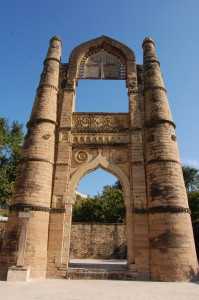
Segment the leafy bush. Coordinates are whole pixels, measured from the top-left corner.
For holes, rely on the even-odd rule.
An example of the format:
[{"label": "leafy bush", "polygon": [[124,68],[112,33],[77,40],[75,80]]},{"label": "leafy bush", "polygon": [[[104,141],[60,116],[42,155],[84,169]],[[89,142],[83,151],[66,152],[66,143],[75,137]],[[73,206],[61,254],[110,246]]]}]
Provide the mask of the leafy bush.
[{"label": "leafy bush", "polygon": [[78,222],[88,222],[111,223],[123,223],[125,215],[125,210],[122,192],[122,190],[114,186],[104,186],[102,193],[98,194],[98,195],[93,197],[89,197],[85,199],[79,197],[74,206],[73,211],[73,221]]}]

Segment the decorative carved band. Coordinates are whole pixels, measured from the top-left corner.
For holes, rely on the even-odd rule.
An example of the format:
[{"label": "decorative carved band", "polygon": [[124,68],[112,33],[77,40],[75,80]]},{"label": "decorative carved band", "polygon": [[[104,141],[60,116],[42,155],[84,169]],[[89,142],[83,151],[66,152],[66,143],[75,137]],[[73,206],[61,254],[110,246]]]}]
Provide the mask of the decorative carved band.
[{"label": "decorative carved band", "polygon": [[[103,144],[98,142],[88,143],[82,144],[85,146],[89,148],[95,149],[94,148],[98,149],[99,147],[99,146],[108,147],[112,146],[119,147],[123,147],[125,150],[124,146],[125,148],[127,144],[128,146],[128,142],[126,143],[117,143],[110,141],[112,142],[105,143]],[[82,146],[83,145],[77,142],[75,142],[72,144],[76,147],[81,148]]]},{"label": "decorative carved band", "polygon": [[54,163],[46,159],[33,157],[23,157],[20,159],[20,163],[21,161],[22,163],[28,161],[33,161],[44,162],[48,163],[52,165],[54,165]]},{"label": "decorative carved band", "polygon": [[139,214],[147,214],[164,213],[186,213],[191,214],[191,212],[189,208],[185,208],[180,206],[155,206],[157,207],[141,208],[134,208],[133,211],[134,213]]},{"label": "decorative carved band", "polygon": [[181,162],[177,160],[169,159],[152,159],[146,162],[147,166],[148,164],[159,163],[171,163],[169,162],[180,164],[181,166]]},{"label": "decorative carved band", "polygon": [[167,92],[166,88],[165,88],[161,86],[147,86],[149,87],[145,87],[143,91],[145,94],[146,91],[153,90],[151,91],[155,90],[159,90],[157,89],[164,91],[166,94]]},{"label": "decorative carved band", "polygon": [[174,127],[175,129],[176,127],[176,126],[174,122],[170,120],[164,119],[156,119],[146,122],[145,123],[145,127],[148,128],[155,127],[161,124],[168,123]]},{"label": "decorative carved band", "polygon": [[44,87],[44,88],[47,87],[53,89],[57,92],[58,92],[58,88],[55,86],[50,84],[44,83],[42,85],[41,83],[37,89],[37,92]]},{"label": "decorative carved band", "polygon": [[61,124],[58,128],[58,131],[70,131],[72,127],[70,126],[61,126]]},{"label": "decorative carved band", "polygon": [[60,63],[60,60],[56,58],[52,57],[49,57],[45,59],[43,63],[45,65],[47,62],[52,60],[57,62]]},{"label": "decorative carved band", "polygon": [[144,59],[144,67],[148,67],[148,65],[152,63],[157,63],[160,67],[160,62],[156,59],[151,59],[150,56],[148,60],[146,56]]},{"label": "decorative carved band", "polygon": [[[108,129],[104,128],[100,129],[99,127],[99,129],[95,128],[72,128],[71,131],[73,133],[97,133],[95,134],[100,133],[98,134],[103,133],[125,133],[129,131],[129,129],[127,128],[121,128],[117,127],[119,128],[112,128]],[[68,129],[69,131],[69,128]]]},{"label": "decorative carved band", "polygon": [[10,211],[38,211],[54,213],[63,213],[65,212],[65,208],[52,208],[40,206],[33,205],[21,203],[18,203],[11,205],[9,208]]},{"label": "decorative carved band", "polygon": [[17,204],[14,204],[9,207],[10,211],[38,211],[49,212],[50,210],[50,208],[46,207],[33,205],[29,204],[19,203],[15,203]]},{"label": "decorative carved band", "polygon": [[105,113],[74,113],[72,118],[73,124],[73,129],[77,132],[110,132],[127,131],[129,127],[129,115],[128,113],[124,114],[119,114],[121,113],[115,114]]},{"label": "decorative carved band", "polygon": [[91,135],[90,131],[88,134],[84,133],[76,133],[72,132],[74,133],[71,140],[73,144],[78,144],[83,145],[81,144],[88,145],[92,145],[90,144],[97,145],[121,145],[128,144],[129,142],[129,135],[120,133],[120,134],[113,132],[112,131],[109,135],[107,131],[106,134],[99,132],[93,132]]},{"label": "decorative carved band", "polygon": [[45,122],[53,124],[56,126],[57,124],[57,122],[47,118],[36,118],[38,119],[34,119],[27,122],[26,127],[29,128],[34,125],[37,124]]},{"label": "decorative carved band", "polygon": [[51,208],[50,212],[53,213],[65,213],[65,208]]},{"label": "decorative carved band", "polygon": [[131,129],[130,127],[128,131],[131,132],[141,131],[143,129],[140,127],[132,127]]}]

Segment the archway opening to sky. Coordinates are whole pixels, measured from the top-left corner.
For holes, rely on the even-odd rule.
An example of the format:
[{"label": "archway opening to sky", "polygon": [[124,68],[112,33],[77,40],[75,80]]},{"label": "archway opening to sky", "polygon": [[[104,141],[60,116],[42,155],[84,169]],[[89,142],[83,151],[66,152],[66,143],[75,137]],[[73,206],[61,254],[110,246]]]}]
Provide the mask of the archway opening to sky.
[{"label": "archway opening to sky", "polygon": [[106,171],[101,168],[99,168],[94,171],[88,174],[87,174],[83,177],[81,179],[77,187],[77,191],[84,194],[92,196],[94,196],[101,192],[104,186],[107,185],[113,185],[117,181],[117,177]]},{"label": "archway opening to sky", "polygon": [[79,80],[76,97],[76,112],[128,112],[128,103],[127,90],[125,86],[125,80]]},{"label": "archway opening to sky", "polygon": [[99,268],[103,268],[104,264],[108,264],[110,268],[121,267],[126,269],[127,263],[126,259],[127,255],[126,230],[125,225],[125,208],[122,187],[117,177],[106,171],[100,168],[84,176],[80,181],[76,191],[76,201],[73,207],[73,214],[70,249],[70,265],[75,267],[79,264],[89,268],[95,264]]}]

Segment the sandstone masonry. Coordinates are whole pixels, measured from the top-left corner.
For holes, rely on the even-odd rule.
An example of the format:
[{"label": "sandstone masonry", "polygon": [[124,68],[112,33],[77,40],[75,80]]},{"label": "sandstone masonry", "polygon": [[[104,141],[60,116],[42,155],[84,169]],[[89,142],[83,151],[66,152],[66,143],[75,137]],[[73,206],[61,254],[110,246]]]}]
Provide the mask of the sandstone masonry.
[{"label": "sandstone masonry", "polygon": [[[180,162],[174,124],[169,107],[167,93],[162,76],[154,42],[151,38],[146,38],[143,43],[143,65],[137,65],[133,51],[118,41],[104,36],[82,44],[73,50],[67,63],[61,62],[61,41],[57,36],[51,39],[37,91],[30,119],[27,125],[28,130],[23,149],[23,156],[19,166],[15,192],[11,207],[5,237],[1,247],[1,276],[21,268],[30,272],[30,278],[61,277],[68,268],[72,211],[76,187],[80,179],[87,173],[100,167],[114,174],[122,184],[126,213],[127,256],[129,269],[136,267],[139,276],[155,280],[170,281],[194,279],[199,272],[187,199]],[[75,113],[76,88],[78,80],[99,79],[125,80],[128,92],[129,104],[129,113]],[[15,269],[9,268],[14,265]]]}]

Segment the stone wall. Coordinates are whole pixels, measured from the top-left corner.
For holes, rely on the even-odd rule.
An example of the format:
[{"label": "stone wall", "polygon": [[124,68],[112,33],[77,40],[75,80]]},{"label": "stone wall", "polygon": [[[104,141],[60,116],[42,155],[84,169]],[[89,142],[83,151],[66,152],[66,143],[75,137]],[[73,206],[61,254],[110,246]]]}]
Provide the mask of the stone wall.
[{"label": "stone wall", "polygon": [[[103,259],[112,258],[126,258],[126,239],[125,224],[100,224],[78,223],[73,223],[71,233],[71,239],[70,258],[105,258]],[[0,241],[3,236],[4,231],[6,223],[5,221],[0,221]]]},{"label": "stone wall", "polygon": [[125,224],[101,224],[93,223],[95,224],[81,223],[73,223],[72,227],[71,236],[71,243],[70,258],[103,258],[105,259],[110,258],[126,258],[126,239]]},{"label": "stone wall", "polygon": [[[101,224],[77,223],[73,223],[71,233],[71,241],[70,258],[126,258],[126,239],[125,224]],[[194,223],[193,228],[197,253],[199,260],[199,223]],[[0,221],[0,242],[3,237],[4,232],[6,224],[6,221]]]}]

